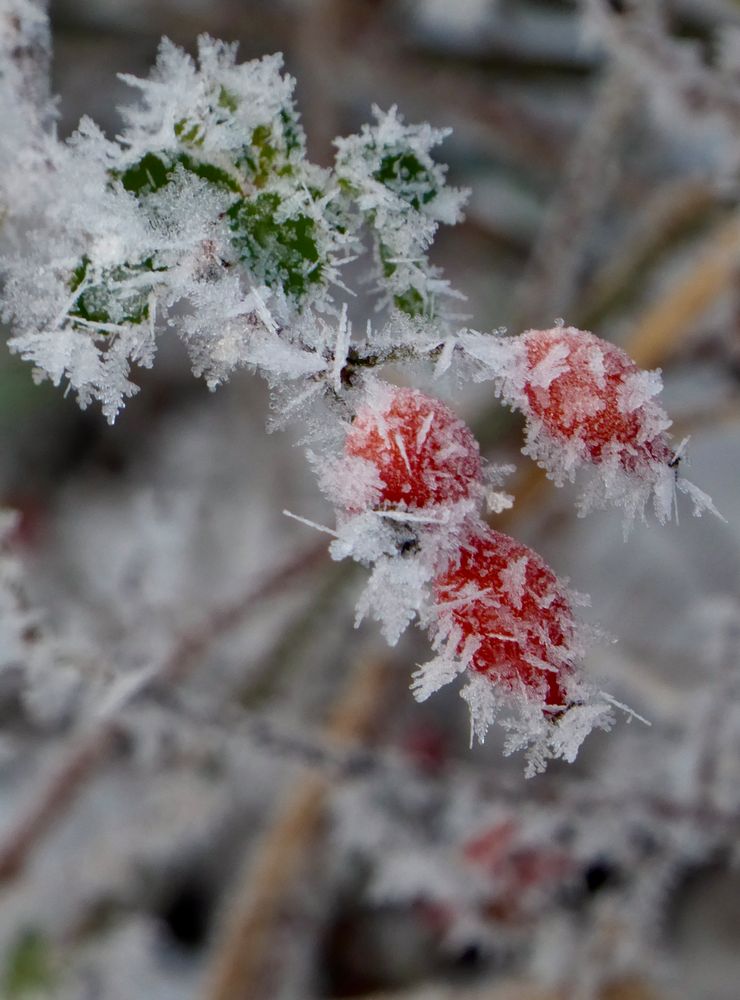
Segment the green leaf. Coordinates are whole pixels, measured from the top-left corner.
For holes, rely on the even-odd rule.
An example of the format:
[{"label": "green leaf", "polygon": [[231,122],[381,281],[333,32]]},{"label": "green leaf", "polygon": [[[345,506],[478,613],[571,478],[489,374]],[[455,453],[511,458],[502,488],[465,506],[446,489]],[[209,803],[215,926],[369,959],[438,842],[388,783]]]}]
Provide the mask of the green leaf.
[{"label": "green leaf", "polygon": [[274,219],[280,204],[280,196],[273,192],[264,192],[253,199],[238,201],[227,213],[230,219],[234,244],[241,258],[255,275],[271,287],[282,286],[286,293],[299,300],[306,295],[310,285],[320,284],[324,275],[318,249],[316,223],[308,216],[301,214],[278,223]]},{"label": "green leaf", "polygon": [[38,929],[29,928],[20,934],[8,954],[2,981],[2,997],[6,1000],[11,1000],[44,991],[49,990],[54,984],[55,977],[52,968],[49,943]]},{"label": "green leaf", "polygon": [[280,117],[283,128],[283,136],[287,153],[290,154],[303,148],[303,131],[298,121],[298,117],[292,108],[283,108],[280,112]]},{"label": "green leaf", "polygon": [[415,288],[412,287],[402,293],[394,296],[394,304],[397,309],[412,317],[424,316],[427,311],[425,301],[421,293]]},{"label": "green leaf", "polygon": [[169,164],[161,157],[148,152],[142,159],[122,173],[113,175],[120,179],[125,189],[138,196],[153,193],[165,187],[174,177],[176,164],[211,184],[240,194],[240,187],[236,180],[221,168],[207,162],[196,159],[186,153],[180,153],[173,156]]},{"label": "green leaf", "polygon": [[151,153],[147,153],[142,159],[121,174],[114,174],[122,183],[125,189],[136,195],[154,192],[164,187],[171,180],[171,171],[159,157]]},{"label": "green leaf", "polygon": [[237,97],[229,91],[222,85],[219,92],[218,101],[218,106],[232,112],[236,112],[239,103]]},{"label": "green leaf", "polygon": [[200,123],[184,118],[175,123],[174,128],[175,134],[180,141],[186,144],[191,145],[202,146],[204,141],[204,137]]},{"label": "green leaf", "polygon": [[269,125],[263,124],[257,126],[253,131],[248,144],[243,149],[237,164],[249,177],[255,187],[260,188],[264,187],[272,173],[276,171],[276,162],[279,152]]},{"label": "green leaf", "polygon": [[[111,269],[108,273],[104,274],[99,282],[83,291],[70,311],[70,316],[78,317],[92,323],[126,323],[139,324],[149,319],[148,289],[129,289],[115,288],[118,284],[135,274],[164,271],[164,268],[155,267],[153,257],[140,262]],[[89,258],[85,257],[73,272],[69,284],[72,291],[79,289],[87,274],[90,263]]]},{"label": "green leaf", "polygon": [[372,176],[418,210],[422,204],[428,204],[439,192],[432,175],[413,152],[406,150],[386,154],[381,160],[380,166]]}]

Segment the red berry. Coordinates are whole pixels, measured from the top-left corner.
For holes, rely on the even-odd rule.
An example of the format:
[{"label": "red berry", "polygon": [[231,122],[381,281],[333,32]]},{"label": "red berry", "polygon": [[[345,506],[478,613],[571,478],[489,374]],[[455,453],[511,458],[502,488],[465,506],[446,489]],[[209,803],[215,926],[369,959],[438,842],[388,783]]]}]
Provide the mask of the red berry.
[{"label": "red berry", "polygon": [[456,502],[468,498],[482,480],[479,446],[466,424],[441,402],[414,389],[382,386],[378,397],[359,409],[346,438],[345,451],[347,455],[364,459],[374,465],[382,484],[377,506],[387,508],[402,506],[411,509]]},{"label": "red berry", "polygon": [[486,867],[493,871],[500,865],[510,851],[512,843],[519,827],[518,823],[513,819],[507,819],[468,840],[463,847],[463,853],[466,860]]},{"label": "red berry", "polygon": [[527,373],[523,387],[531,414],[540,420],[551,437],[557,440],[580,442],[587,458],[598,464],[607,454],[617,454],[621,465],[631,472],[652,462],[669,463],[672,457],[672,451],[664,432],[669,423],[663,410],[654,401],[646,380],[650,377],[638,367],[623,350],[587,332],[572,328],[556,327],[548,330],[531,330],[522,335],[526,355]]},{"label": "red berry", "polygon": [[538,554],[509,536],[485,528],[462,545],[458,562],[452,564],[435,582],[435,593],[444,629],[456,627],[461,631],[460,650],[470,636],[481,641],[471,659],[471,668],[510,690],[521,690],[551,708],[568,705],[562,678],[573,671],[572,645],[575,635],[575,623],[569,600],[560,581]]}]

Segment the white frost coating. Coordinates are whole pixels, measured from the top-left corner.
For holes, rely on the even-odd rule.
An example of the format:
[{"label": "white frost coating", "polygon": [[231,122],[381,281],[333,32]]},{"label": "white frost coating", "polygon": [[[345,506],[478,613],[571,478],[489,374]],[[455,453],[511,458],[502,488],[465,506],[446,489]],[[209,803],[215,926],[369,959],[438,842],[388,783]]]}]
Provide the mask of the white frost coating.
[{"label": "white frost coating", "polygon": [[[356,342],[357,355],[382,363],[402,343],[424,356],[445,343],[437,368],[448,367],[455,347],[451,329],[436,305],[437,299],[456,295],[425,257],[439,223],[458,221],[465,193],[445,188],[445,170],[429,154],[447,133],[424,126],[405,125],[393,109],[360,135],[340,140],[336,171],[319,168],[306,160],[305,140],[293,101],[294,80],[283,73],[280,55],[238,64],[235,47],[202,35],[195,60],[165,38],[149,78],[121,77],[141,98],[121,109],[125,126],[113,142],[87,117],[67,143],[60,143],[50,129],[52,104],[28,99],[32,92],[9,57],[0,69],[0,108],[5,126],[0,141],[0,207],[4,212],[2,271],[5,285],[1,316],[11,324],[10,348],[35,366],[35,375],[74,390],[82,407],[98,400],[110,422],[137,389],[131,367],[152,365],[162,331],[173,326],[186,345],[194,372],[215,389],[239,367],[255,367],[275,388],[315,380],[285,393],[286,413],[327,389],[342,395],[352,333],[340,295],[353,295],[341,279],[344,264],[367,251],[361,239],[368,226],[384,241],[373,248],[369,269],[374,273],[380,304],[394,312],[393,324]],[[18,4],[22,29],[32,35],[34,8]]]},{"label": "white frost coating", "polygon": [[570,763],[574,761],[585,738],[594,729],[609,731],[615,723],[612,707],[605,701],[601,702],[597,700],[589,704],[575,705],[557,719],[549,719],[540,714],[536,715],[533,707],[525,704],[517,705],[518,713],[516,717],[500,719],[500,724],[508,730],[504,753],[508,755],[524,749],[526,761],[525,777],[531,777],[544,771],[549,759],[562,759]]},{"label": "white frost coating", "polygon": [[568,370],[567,360],[570,352],[566,344],[555,344],[543,359],[531,369],[529,380],[532,386],[547,389],[556,378]]},{"label": "white frost coating", "polygon": [[[619,389],[618,398],[618,403],[621,410],[628,413],[638,410],[649,402],[651,398],[659,395],[663,388],[660,370],[631,372],[625,376]],[[645,414],[650,420],[640,428],[646,440],[651,439],[671,426],[671,422],[662,411],[652,410]]]},{"label": "white frost coating", "polygon": [[278,54],[240,65],[236,63],[237,47],[202,35],[198,45],[198,63],[167,38],[162,40],[155,68],[148,79],[140,79],[128,74],[119,74],[119,78],[142,93],[143,103],[121,109],[126,126],[118,138],[126,149],[129,163],[136,162],[157,143],[166,148],[177,136],[177,130],[193,128],[193,142],[205,151],[219,154],[239,150],[243,145],[245,136],[258,126],[274,120],[286,106],[291,104],[295,80],[281,73],[282,57]]},{"label": "white frost coating", "polygon": [[366,616],[371,615],[381,623],[381,630],[389,645],[395,645],[403,632],[411,622],[425,607],[430,576],[430,568],[422,558],[397,558],[395,553],[390,556],[381,556],[375,563],[366,586],[357,604],[355,624],[357,628]]},{"label": "white frost coating", "polygon": [[[583,741],[593,729],[609,730],[614,723],[613,704],[622,709],[620,704],[585,685],[573,685],[572,689],[583,701],[554,716],[543,713],[541,705],[532,702],[525,692],[508,691],[492,683],[489,678],[469,669],[460,695],[469,707],[471,722],[471,747],[475,740],[483,744],[489,727],[497,721],[507,730],[505,749],[507,755],[524,749],[527,762],[525,776],[530,777],[545,770],[548,760],[561,758],[569,762],[574,760]],[[411,688],[417,700],[422,701],[464,672],[474,650],[466,650],[459,658],[449,654],[449,649],[454,647],[455,637],[451,637],[451,645],[445,645],[437,656],[415,672]]]},{"label": "white frost coating", "polygon": [[435,416],[434,412],[432,411],[425,417],[416,437],[416,446],[418,450],[425,442]]},{"label": "white frost coating", "polygon": [[461,297],[428,262],[426,254],[440,223],[453,224],[460,221],[467,192],[445,186],[446,168],[432,160],[431,150],[449,134],[449,130],[435,129],[428,125],[405,125],[395,106],[384,112],[374,105],[372,111],[376,125],[364,125],[359,135],[337,139],[337,174],[342,182],[360,191],[358,205],[373,229],[377,255],[384,264],[377,274],[378,287],[383,297],[381,301],[391,306],[397,298],[417,301],[421,312],[428,313],[440,297]]},{"label": "white frost coating", "polygon": [[335,392],[340,394],[342,386],[342,372],[346,364],[351,337],[351,326],[347,317],[347,308],[344,304],[337,325],[337,329],[332,366],[332,381]]},{"label": "white frost coating", "polygon": [[[439,645],[437,655],[430,661],[418,667],[413,674],[410,687],[417,702],[423,702],[466,670],[481,640],[470,637],[462,643],[462,635],[459,629],[450,634],[449,642]],[[457,648],[462,648],[459,656],[454,652]]]},{"label": "white frost coating", "polygon": [[501,580],[504,589],[508,595],[512,605],[516,608],[521,608],[526,586],[526,572],[528,561],[528,556],[524,555],[519,558],[512,561],[501,573]]},{"label": "white frost coating", "polygon": [[375,504],[382,488],[382,484],[376,466],[369,461],[358,456],[346,455],[340,457],[308,451],[308,456],[317,476],[320,488],[336,507],[341,509],[362,511]]},{"label": "white frost coating", "polygon": [[[573,619],[569,609],[583,600],[550,574],[534,553],[521,555],[520,544],[495,534],[485,541],[501,547],[490,554],[491,564],[480,563],[481,581],[491,582],[489,587],[476,586],[475,579],[457,581],[453,575],[435,586],[442,589],[431,614],[434,657],[415,671],[411,686],[416,700],[423,700],[464,673],[465,682],[459,693],[468,705],[471,718],[471,741],[483,742],[489,727],[500,720],[508,731],[507,752],[527,750],[527,775],[543,770],[549,758],[572,760],[586,735],[592,728],[608,728],[613,722],[612,707],[623,707],[586,680],[581,666],[586,648],[596,638],[604,638],[596,631]],[[532,611],[532,603],[548,609],[556,598],[563,607],[549,620]],[[557,688],[541,685],[533,671],[548,675],[557,674]],[[497,567],[508,551],[512,557],[497,570],[483,566]],[[554,704],[553,693],[560,692],[564,703]],[[533,560],[531,580],[526,577],[529,560]],[[472,630],[461,624],[472,621],[477,625]],[[522,607],[526,595],[528,609]],[[562,641],[552,634],[562,633]]]},{"label": "white frost coating", "polygon": [[448,337],[444,342],[443,346],[435,366],[435,377],[439,378],[449,370],[457,343],[456,338],[452,337]]},{"label": "white frost coating", "polygon": [[[369,616],[379,621],[384,638],[393,645],[413,620],[430,630],[434,656],[414,672],[410,689],[419,701],[465,674],[462,696],[471,710],[471,738],[481,741],[496,717],[506,718],[510,748],[529,748],[529,772],[535,773],[552,757],[571,759],[590,728],[611,724],[610,705],[582,678],[580,666],[587,645],[597,633],[574,620],[569,609],[587,602],[553,574],[536,555],[512,539],[493,533],[492,569],[482,571],[481,580],[463,578],[451,588],[443,581],[460,566],[463,551],[475,552],[479,539],[486,545],[488,529],[478,520],[484,499],[497,498],[503,507],[511,499],[491,488],[512,472],[512,466],[487,470],[488,488],[471,490],[471,496],[457,502],[436,502],[436,493],[426,507],[382,499],[388,487],[379,471],[390,478],[394,497],[405,495],[396,476],[425,476],[424,467],[416,468],[417,454],[431,442],[434,448],[425,461],[443,468],[471,452],[461,444],[459,423],[445,419],[442,411],[425,412],[426,398],[412,390],[398,389],[370,377],[358,396],[355,421],[348,428],[347,441],[366,451],[367,459],[351,454],[312,452],[310,456],[324,491],[338,509],[336,536],[329,549],[334,559],[351,558],[371,568],[369,578],[357,604],[356,626]],[[464,633],[457,617],[462,611],[464,619],[483,624]],[[482,665],[475,659],[484,643],[494,643],[484,651]],[[397,409],[402,401],[409,407],[400,419]],[[556,687],[544,677],[557,673]]]},{"label": "white frost coating", "polygon": [[489,727],[495,723],[500,707],[500,696],[488,678],[476,673],[470,673],[467,682],[460,692],[461,698],[467,703],[470,714],[470,743],[471,749],[476,740],[483,744]]},{"label": "white frost coating", "polygon": [[[414,674],[413,693],[421,700],[465,672],[473,736],[483,741],[488,724],[505,712],[509,750],[529,747],[530,771],[539,771],[550,756],[572,759],[589,728],[610,725],[609,698],[585,687],[573,666],[582,654],[583,633],[554,638],[545,621],[561,595],[556,587],[531,599],[530,556],[511,558],[494,587],[462,587],[456,600],[440,598],[434,582],[459,560],[470,530],[479,530],[482,505],[500,513],[514,498],[498,488],[501,470],[481,471],[479,455],[459,425],[448,433],[432,410],[411,430],[384,415],[395,390],[366,372],[388,362],[426,359],[439,377],[462,355],[464,365],[528,418],[525,449],[558,483],[591,469],[579,510],[619,503],[629,524],[651,502],[660,521],[672,516],[677,491],[691,496],[695,513],[714,508],[708,497],[677,473],[664,437],[671,423],[654,400],[661,388],[660,372],[640,372],[615,348],[563,324],[511,338],[454,330],[457,318],[439,303],[459,296],[427,258],[438,225],[459,221],[466,193],[445,186],[445,170],[430,155],[446,131],[404,123],[394,106],[355,136],[338,140],[336,170],[324,170],[306,162],[304,138],[293,102],[294,81],[282,73],[279,55],[237,65],[236,47],[202,36],[196,60],[165,39],[149,80],[122,77],[142,98],[124,111],[124,131],[112,142],[86,117],[68,143],[59,143],[49,127],[52,115],[48,102],[27,97],[12,58],[0,61],[0,109],[9,134],[0,137],[5,295],[1,310],[12,325],[11,348],[35,365],[34,374],[76,391],[81,407],[98,400],[110,421],[137,389],[130,368],[154,363],[158,335],[174,326],[188,350],[193,370],[213,389],[240,367],[256,368],[272,385],[275,423],[307,416],[306,439],[318,444],[312,457],[325,493],[340,511],[336,531],[296,518],[335,537],[330,550],[335,559],[350,557],[371,568],[357,607],[357,623],[372,614],[391,645],[414,619],[431,630],[435,657]],[[384,319],[354,339],[348,318],[343,266],[363,253],[366,233],[373,240],[371,274]],[[398,456],[397,482],[383,482],[373,461],[336,451],[353,415],[358,425],[362,404],[375,413],[382,457]],[[0,566],[0,668],[24,655],[22,627],[31,623],[13,602],[11,563]],[[463,637],[452,611],[475,602],[500,614],[486,634]],[[474,655],[485,640],[517,647],[518,665],[497,675],[498,663],[476,664]],[[59,715],[79,676],[60,668],[47,716]],[[33,29],[32,6],[16,0],[23,32]],[[529,339],[543,334],[552,341],[533,359],[528,352]],[[623,430],[628,418],[636,421],[631,435],[609,435],[609,423]],[[419,455],[427,448],[435,457],[418,474]],[[467,460],[470,489],[456,492]],[[12,54],[13,40],[0,36],[0,55]]]},{"label": "white frost coating", "polygon": [[470,506],[463,504],[444,521],[427,519],[422,515],[416,516],[407,512],[379,511],[371,510],[337,518],[337,538],[330,545],[330,555],[337,560],[351,558],[373,569],[357,605],[356,625],[369,615],[380,622],[383,634],[392,646],[415,617],[424,622],[430,613],[430,592],[432,581],[452,557],[457,544],[456,535],[461,526],[456,517],[470,517]]}]

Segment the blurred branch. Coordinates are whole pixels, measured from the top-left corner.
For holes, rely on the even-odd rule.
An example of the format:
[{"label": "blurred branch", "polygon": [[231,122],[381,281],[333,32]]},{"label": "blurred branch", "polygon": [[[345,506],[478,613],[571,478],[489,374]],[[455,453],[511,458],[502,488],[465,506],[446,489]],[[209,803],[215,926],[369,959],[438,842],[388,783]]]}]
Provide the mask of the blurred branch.
[{"label": "blurred branch", "polygon": [[[474,761],[447,763],[444,773],[434,779],[394,748],[368,748],[360,739],[373,722],[385,684],[384,668],[370,664],[359,672],[356,684],[351,684],[323,731],[305,727],[298,721],[272,718],[231,705],[215,719],[204,715],[200,709],[177,701],[177,719],[186,719],[188,731],[212,737],[214,741],[244,740],[254,752],[268,754],[309,769],[313,773],[308,798],[325,800],[327,791],[343,782],[360,779],[380,779],[396,787],[420,782],[436,784],[439,789],[467,787],[477,802],[493,801],[521,806],[524,791],[520,780],[498,773],[482,775]],[[716,806],[703,798],[700,787],[696,789],[696,797],[681,799],[636,789],[629,795],[630,814],[670,823],[692,824],[732,839],[740,832],[740,811]],[[542,806],[556,802],[568,812],[626,812],[626,798],[619,788],[603,791],[589,780],[574,780],[555,788],[546,784],[526,788],[526,799]],[[681,698],[676,694],[674,704],[655,721],[659,727],[671,727]],[[304,779],[287,800],[294,808],[310,786]],[[264,840],[266,855],[271,857],[270,839],[282,825],[279,817]],[[245,875],[244,895],[254,909],[254,894]],[[290,840],[291,849],[299,853],[308,847]],[[650,681],[659,697],[664,693],[657,680]],[[650,699],[652,692],[643,685],[639,690]],[[271,903],[271,920],[276,916],[276,907]],[[287,894],[289,879],[279,890]],[[303,826],[307,838],[313,827]],[[287,805],[281,816],[292,814]],[[345,713],[344,699],[350,707]],[[261,864],[254,862],[254,872]]]},{"label": "blurred branch", "polygon": [[354,1000],[566,1000],[562,992],[519,981],[508,981],[469,989],[461,989],[457,987],[427,987],[411,990],[375,992],[371,994],[362,994]]},{"label": "blurred branch", "polygon": [[[276,820],[266,832],[254,858],[250,854],[243,873],[238,881],[231,909],[227,916],[223,932],[216,945],[204,995],[205,1000],[259,1000],[267,995],[263,990],[263,979],[268,962],[270,941],[282,907],[305,861],[321,820],[330,783],[324,775],[315,773],[302,780],[292,791]],[[326,727],[326,738],[331,743],[350,744],[360,741],[376,718],[386,680],[386,667],[382,662],[368,661],[360,666],[337,703]]]},{"label": "blurred branch", "polygon": [[587,237],[608,197],[616,176],[614,167],[615,155],[626,123],[635,106],[637,91],[632,81],[619,65],[608,68],[595,97],[587,121],[572,144],[561,187],[549,208],[516,296],[516,328],[534,323],[549,322],[569,309],[573,299],[583,258],[588,249]]},{"label": "blurred branch", "polygon": [[249,674],[240,686],[236,696],[243,707],[252,708],[262,704],[280,688],[305,659],[306,648],[313,636],[322,631],[322,627],[332,619],[336,603],[343,598],[357,568],[355,563],[346,560],[331,565],[296,613],[288,622],[272,648],[268,649],[258,662],[250,667]]},{"label": "blurred branch", "polygon": [[175,642],[169,655],[158,667],[122,678],[120,686],[115,686],[86,729],[74,738],[61,764],[33,796],[30,804],[5,833],[0,842],[0,884],[19,874],[32,853],[114,749],[119,732],[118,716],[134,700],[145,692],[182,680],[215,641],[242,624],[247,616],[267,599],[281,592],[297,577],[315,567],[325,557],[326,545],[322,542],[300,554],[244,593],[232,603],[216,610],[197,627],[182,634]]},{"label": "blurred branch", "polygon": [[655,194],[642,205],[635,223],[620,244],[612,248],[606,261],[587,286],[579,302],[575,304],[575,325],[592,331],[605,315],[632,297],[645,276],[665,253],[675,251],[677,245],[706,225],[716,207],[716,195],[709,185],[692,178],[660,185]]},{"label": "blurred branch", "polygon": [[640,367],[649,368],[661,363],[691,331],[693,325],[736,278],[740,259],[740,216],[734,215],[711,231],[698,252],[698,258],[688,271],[681,274],[654,304],[648,308],[634,326],[631,334],[624,347]]},{"label": "blurred branch", "polygon": [[[355,1000],[572,1000],[572,993],[555,988],[549,988],[530,982],[517,979],[491,983],[486,986],[465,990],[458,987],[428,987],[420,989],[364,994]],[[595,1000],[658,1000],[658,996],[651,987],[640,979],[624,978],[605,985],[597,992],[591,994]]]},{"label": "blurred branch", "polygon": [[586,0],[586,5],[601,24],[603,37],[615,57],[640,80],[646,90],[661,87],[689,118],[720,117],[735,135],[740,119],[740,93],[735,79],[730,76],[724,77],[702,62],[695,48],[671,37],[665,29],[659,4],[642,0],[616,4],[606,0]]}]

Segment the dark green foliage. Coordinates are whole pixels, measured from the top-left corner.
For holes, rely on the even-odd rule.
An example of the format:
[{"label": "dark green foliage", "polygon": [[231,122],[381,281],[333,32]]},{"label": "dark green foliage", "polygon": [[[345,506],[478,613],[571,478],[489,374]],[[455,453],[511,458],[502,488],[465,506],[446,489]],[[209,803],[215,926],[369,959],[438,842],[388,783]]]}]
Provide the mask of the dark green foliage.
[{"label": "dark green foliage", "polygon": [[241,192],[237,181],[224,170],[212,164],[198,160],[184,153],[178,154],[168,164],[162,157],[150,153],[145,155],[142,159],[118,176],[125,189],[138,196],[153,193],[165,187],[173,179],[177,165],[187,171],[214,185],[236,193]]},{"label": "dark green foliage", "polygon": [[259,125],[253,131],[250,142],[244,149],[242,154],[236,163],[247,175],[256,188],[264,187],[271,174],[275,172],[275,162],[278,156],[278,149],[274,142],[271,128],[267,125]]},{"label": "dark green foliage", "polygon": [[175,123],[174,128],[175,134],[180,141],[188,145],[203,146],[204,137],[201,125],[197,122],[184,118]]},{"label": "dark green foliage", "polygon": [[152,153],[148,153],[143,158],[120,175],[113,175],[120,179],[125,189],[136,195],[157,191],[166,185],[171,177],[171,171],[160,158]]},{"label": "dark green foliage", "polygon": [[303,132],[298,120],[298,116],[293,109],[283,108],[280,113],[280,117],[283,127],[283,136],[287,155],[303,149]]},{"label": "dark green foliage", "polygon": [[416,317],[423,316],[427,310],[425,301],[421,293],[415,288],[412,287],[402,293],[394,296],[394,305],[399,311],[403,312],[412,317]]},{"label": "dark green foliage", "polygon": [[218,102],[218,106],[230,112],[235,112],[238,107],[238,98],[230,92],[223,86],[220,87]]},{"label": "dark green foliage", "polygon": [[[155,267],[152,257],[139,263],[115,268],[98,283],[86,288],[79,296],[69,314],[93,323],[128,323],[137,324],[143,322],[149,318],[148,290],[144,289],[132,289],[124,291],[118,285],[118,293],[114,296],[111,291],[117,284],[138,273],[160,271],[165,269]],[[81,286],[87,275],[90,262],[85,256],[73,272],[69,287],[73,292]]]},{"label": "dark green foliage", "polygon": [[322,282],[323,268],[318,249],[316,223],[308,216],[300,214],[279,223],[275,221],[275,215],[280,205],[280,196],[273,192],[263,192],[251,200],[240,200],[228,210],[233,236],[233,241],[242,261],[249,267],[252,273],[271,287],[282,286],[286,293],[299,300],[304,297],[310,286]]},{"label": "dark green foliage", "polygon": [[425,167],[414,153],[408,150],[387,153],[382,159],[379,167],[372,176],[406,201],[419,211],[422,204],[428,204],[438,193],[435,181],[429,170]]},{"label": "dark green foliage", "polygon": [[383,274],[385,278],[391,278],[397,269],[397,265],[392,261],[390,249],[384,244],[381,241],[378,245],[378,250],[383,270]]},{"label": "dark green foliage", "polygon": [[[431,311],[421,292],[414,287],[410,287],[404,291],[394,295],[393,299],[396,309],[412,317],[423,316]],[[389,280],[397,270],[397,266],[390,257],[391,251],[385,244],[379,243],[378,250],[384,277]]]}]

